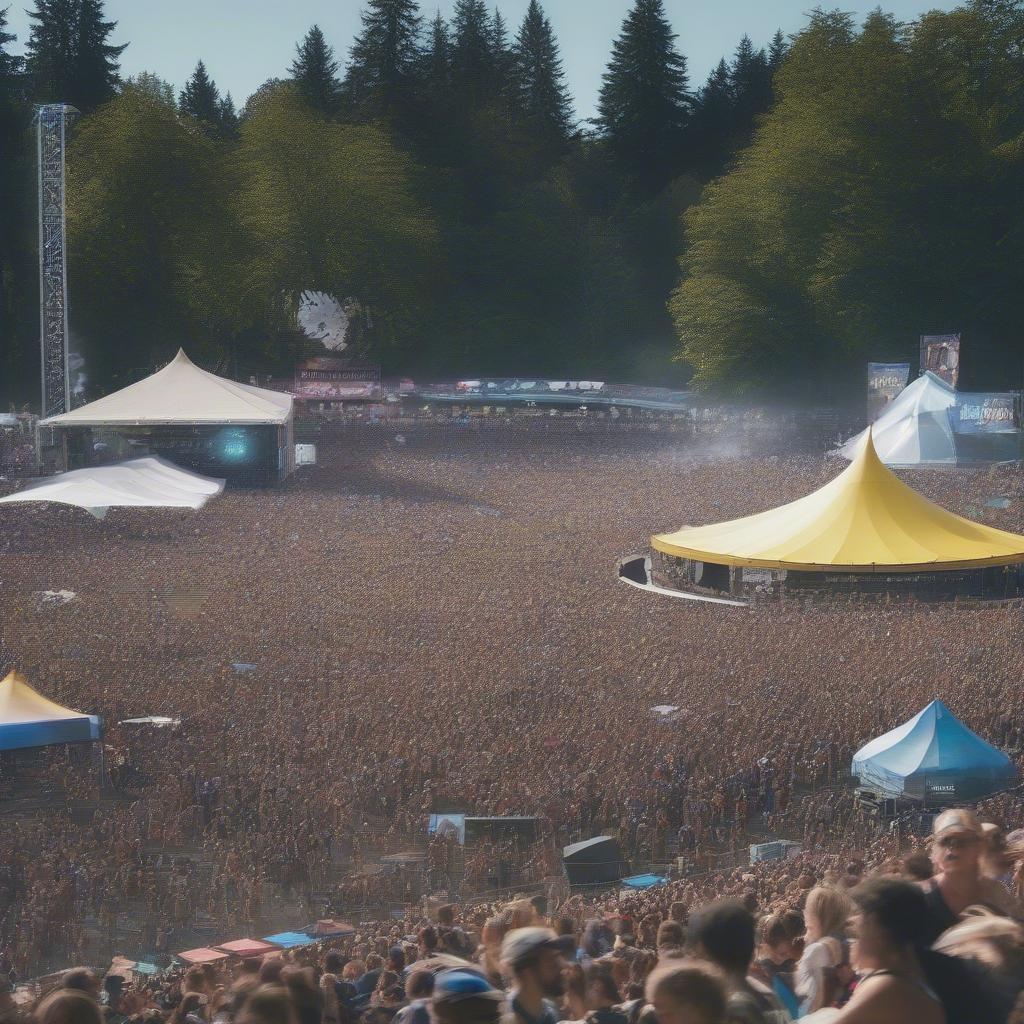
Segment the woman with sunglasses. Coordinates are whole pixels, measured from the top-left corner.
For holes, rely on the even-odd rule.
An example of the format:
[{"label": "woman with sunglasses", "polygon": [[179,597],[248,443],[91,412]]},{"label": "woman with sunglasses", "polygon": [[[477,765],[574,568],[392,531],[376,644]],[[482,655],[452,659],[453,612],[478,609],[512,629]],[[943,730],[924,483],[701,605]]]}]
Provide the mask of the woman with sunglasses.
[{"label": "woman with sunglasses", "polygon": [[977,905],[1006,916],[1017,916],[1015,902],[1005,888],[982,872],[982,856],[985,850],[982,826],[975,814],[968,809],[958,808],[942,812],[935,819],[931,844],[931,858],[935,874],[923,884],[926,907],[924,941],[929,945],[946,930],[959,922],[962,914],[968,907]]}]

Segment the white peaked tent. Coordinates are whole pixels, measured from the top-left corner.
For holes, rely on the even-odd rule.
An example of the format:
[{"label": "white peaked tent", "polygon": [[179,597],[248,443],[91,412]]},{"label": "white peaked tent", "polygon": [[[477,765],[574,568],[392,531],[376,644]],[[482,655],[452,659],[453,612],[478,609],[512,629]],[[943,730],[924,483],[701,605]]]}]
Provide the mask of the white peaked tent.
[{"label": "white peaked tent", "polygon": [[225,379],[197,367],[180,348],[174,359],[154,374],[118,391],[66,413],[41,421],[43,425],[71,427],[129,425],[209,424],[255,425],[260,424],[285,424],[291,416],[293,399],[291,395]]},{"label": "white peaked tent", "polygon": [[53,502],[74,505],[85,509],[98,518],[102,518],[109,507],[155,507],[200,509],[211,497],[223,491],[225,480],[216,480],[186,471],[161,458],[148,456],[116,464],[71,471],[32,484],[20,491],[0,499],[0,504],[26,502]]},{"label": "white peaked tent", "polygon": [[[888,465],[955,464],[957,460],[954,438],[948,411],[955,404],[955,390],[933,372],[927,371],[899,394],[872,425],[872,436],[876,451],[882,462]],[[867,432],[867,428],[840,446],[837,452],[852,462]]]}]

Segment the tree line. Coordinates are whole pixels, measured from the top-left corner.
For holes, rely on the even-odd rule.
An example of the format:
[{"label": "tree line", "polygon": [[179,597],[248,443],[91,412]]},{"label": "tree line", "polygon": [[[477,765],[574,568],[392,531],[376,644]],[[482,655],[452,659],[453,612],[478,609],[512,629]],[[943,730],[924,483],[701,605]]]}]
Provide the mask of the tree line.
[{"label": "tree line", "polygon": [[349,354],[411,375],[552,375],[695,384],[727,392],[800,392],[810,383],[842,395],[862,374],[864,359],[912,359],[918,333],[963,330],[966,371],[996,377],[1021,373],[1015,316],[1024,77],[1022,0],[977,0],[906,26],[878,11],[859,27],[848,14],[815,10],[802,31],[759,48],[746,36],[697,89],[661,0],[632,0],[611,48],[594,120],[580,120],[565,82],[558,42],[539,0],[515,27],[482,0],[457,0],[451,19],[425,18],[416,0],[365,0],[361,30],[342,58],[315,24],[296,45],[294,59],[239,106],[216,86],[208,53],[178,93],[154,71],[124,79],[118,66],[125,46],[99,0],[35,0],[25,59],[16,58],[0,12],[0,190],[13,201],[0,205],[0,390],[4,399],[33,399],[38,378],[38,317],[32,104],[61,100],[81,110],[69,151],[69,283],[73,345],[85,356],[93,393],[134,380],[184,345],[200,359],[232,370],[284,372],[311,344],[296,330],[294,312],[302,290],[322,290],[342,299],[349,315]]}]

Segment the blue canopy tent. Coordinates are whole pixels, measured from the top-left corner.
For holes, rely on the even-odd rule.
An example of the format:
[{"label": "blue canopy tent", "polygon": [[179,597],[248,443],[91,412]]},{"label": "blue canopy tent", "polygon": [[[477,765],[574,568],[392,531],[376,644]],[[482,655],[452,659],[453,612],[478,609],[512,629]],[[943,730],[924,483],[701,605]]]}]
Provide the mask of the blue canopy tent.
[{"label": "blue canopy tent", "polygon": [[44,697],[34,690],[20,673],[12,670],[0,683],[0,752],[59,744],[96,741],[100,739],[100,721],[98,716],[86,715],[64,707]]},{"label": "blue canopy tent", "polygon": [[263,941],[275,944],[283,949],[287,949],[311,945],[315,944],[318,940],[303,932],[288,931],[264,937]]},{"label": "blue canopy tent", "polygon": [[860,778],[861,784],[885,797],[907,797],[918,800],[949,802],[974,799],[1006,787],[1017,779],[1017,769],[1008,756],[978,736],[957,719],[942,702],[935,700],[904,724],[865,745],[853,757],[852,772]]}]

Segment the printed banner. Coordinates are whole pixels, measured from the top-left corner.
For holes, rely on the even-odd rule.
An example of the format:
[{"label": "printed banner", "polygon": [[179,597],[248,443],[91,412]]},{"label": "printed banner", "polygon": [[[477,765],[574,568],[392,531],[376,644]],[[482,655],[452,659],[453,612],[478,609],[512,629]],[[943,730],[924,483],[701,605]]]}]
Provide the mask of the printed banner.
[{"label": "printed banner", "polygon": [[874,422],[884,411],[886,406],[906,387],[909,377],[910,363],[884,363],[868,362],[867,401],[868,423]]},{"label": "printed banner", "polygon": [[968,434],[1013,433],[1018,427],[1015,405],[1015,396],[1010,393],[961,393],[956,396],[956,404],[950,411],[952,428],[956,433]]},{"label": "printed banner", "polygon": [[958,377],[961,335],[957,334],[920,336],[920,373],[931,371],[956,389]]}]

